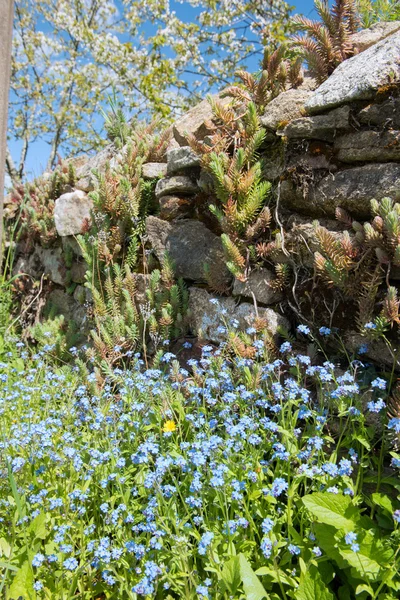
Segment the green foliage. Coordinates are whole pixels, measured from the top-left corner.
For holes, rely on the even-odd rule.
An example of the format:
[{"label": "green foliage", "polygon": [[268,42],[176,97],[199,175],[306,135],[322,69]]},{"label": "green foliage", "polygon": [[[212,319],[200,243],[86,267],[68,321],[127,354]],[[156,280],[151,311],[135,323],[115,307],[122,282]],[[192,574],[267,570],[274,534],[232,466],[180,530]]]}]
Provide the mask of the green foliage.
[{"label": "green foliage", "polygon": [[[245,246],[250,242],[257,239],[269,226],[271,215],[266,203],[271,188],[271,184],[262,178],[262,164],[259,158],[259,151],[265,139],[265,130],[261,127],[255,104],[249,101],[245,114],[239,119],[235,117],[234,108],[225,107],[219,102],[211,101],[214,113],[219,125],[212,145],[200,144],[193,138],[189,141],[193,149],[202,154],[203,164],[213,177],[216,203],[210,205],[210,210],[217,220],[223,232],[222,240],[229,270],[239,279],[245,279],[244,269],[246,264]],[[216,152],[217,147],[220,151]]]},{"label": "green foliage", "polygon": [[33,326],[29,328],[29,336],[37,347],[38,351],[45,349],[54,356],[54,359],[67,360],[70,358],[69,349],[79,343],[82,343],[82,336],[75,323],[70,320],[66,320],[64,315],[60,315],[52,314],[51,307],[43,321],[37,323]]},{"label": "green foliage", "polygon": [[260,75],[253,75],[243,70],[237,71],[236,75],[241,81],[241,85],[237,85],[231,86],[224,90],[223,96],[228,96],[234,98],[241,103],[247,104],[253,102],[257,108],[258,112],[262,115],[267,104],[274,98],[289,87],[296,88],[303,82],[302,57],[289,58],[286,45],[281,45],[276,49],[265,48]]},{"label": "green foliage", "polygon": [[342,208],[337,210],[337,218],[352,228],[352,236],[347,230],[339,237],[315,222],[315,230],[321,251],[315,253],[315,270],[329,286],[336,288],[358,305],[358,324],[361,330],[365,324],[375,318],[378,299],[381,298],[382,308],[380,317],[384,320],[382,334],[387,325],[399,324],[399,302],[397,296],[397,289],[385,283],[389,280],[391,268],[398,266],[400,254],[400,205],[385,197],[381,201],[371,200],[371,210],[374,217],[372,221],[362,224],[352,220]]},{"label": "green foliage", "polygon": [[[164,154],[168,138],[166,134],[156,135],[154,124],[133,128],[125,143],[120,164],[112,170],[108,168],[104,174],[97,174],[97,188],[91,195],[93,202],[93,225],[87,233],[79,238],[83,256],[87,264],[86,285],[93,297],[93,317],[95,328],[91,333],[94,343],[94,351],[88,351],[90,356],[97,359],[105,372],[111,367],[131,357],[134,351],[142,349],[147,359],[149,340],[152,352],[164,340],[173,339],[182,333],[185,327],[185,313],[187,309],[187,292],[182,281],[175,284],[173,266],[167,255],[160,268],[147,273],[147,263],[142,240],[146,217],[155,207],[154,192],[155,182],[144,182],[141,176],[142,165],[146,162],[159,159]],[[138,290],[138,281],[145,289]]]},{"label": "green foliage", "polygon": [[18,0],[15,4],[15,35],[13,39],[13,61],[9,115],[9,135],[21,149],[18,158],[8,151],[7,162],[8,172],[15,185],[26,177],[26,159],[34,149],[37,138],[46,141],[49,146],[48,171],[54,167],[60,154],[74,156],[101,148],[104,143],[101,124],[91,116],[107,104],[107,97],[112,93],[114,106],[107,128],[112,139],[125,140],[130,126],[119,108],[121,90],[128,92],[124,102],[124,109],[136,118],[156,114],[168,117],[180,114],[211,92],[232,82],[236,71],[257,53],[261,60],[264,47],[274,47],[283,41],[288,27],[291,7],[283,0],[267,3],[263,0],[238,0],[231,2],[216,0],[188,0],[189,11],[182,6],[172,13],[167,3],[155,0],[116,3],[112,0]]},{"label": "green foliage", "polygon": [[306,33],[306,36],[293,36],[293,45],[300,50],[303,58],[307,62],[310,72],[320,84],[329,77],[339,64],[354,54],[354,48],[350,36],[357,31],[358,21],[356,0],[335,0],[331,10],[327,0],[315,0],[315,8],[322,21],[315,21],[303,16],[296,15],[293,20],[294,25],[300,30]]},{"label": "green foliage", "polygon": [[[386,452],[392,420],[381,401],[388,401],[381,379],[372,382],[367,369],[353,361],[336,367],[322,357],[315,362],[296,351],[281,348],[277,362],[264,342],[264,330],[254,322],[254,333],[244,333],[242,342],[253,354],[233,353],[232,341],[239,333],[228,329],[226,341],[214,351],[204,347],[202,365],[193,360],[190,375],[170,353],[159,349],[151,369],[144,368],[142,360],[133,358],[126,370],[107,366],[109,377],[104,383],[80,362],[56,367],[51,353],[43,347],[35,356],[15,342],[1,368],[2,425],[4,453],[1,458],[0,489],[4,501],[0,503],[0,587],[5,598],[69,598],[134,600],[144,590],[149,600],[172,598],[226,600],[230,598],[252,600],[343,600],[394,600],[399,596],[400,488],[397,474],[399,455]],[[161,294],[160,281],[169,287],[171,303],[175,294],[168,257],[160,271],[151,273],[151,292]],[[124,273],[113,268],[107,315],[118,313],[115,303]],[[381,402],[381,412],[371,416],[380,423],[380,437],[376,436],[364,398]]]},{"label": "green foliage", "polygon": [[358,13],[361,25],[364,28],[369,28],[375,23],[380,21],[385,22],[400,20],[400,4],[399,0],[358,0],[357,5]]},{"label": "green foliage", "polygon": [[132,127],[128,122],[127,118],[122,106],[118,101],[115,90],[113,90],[113,95],[108,98],[109,109],[107,112],[101,111],[104,118],[107,135],[110,140],[114,143],[116,147],[120,149],[127,143]]},{"label": "green foliage", "polygon": [[42,177],[25,184],[18,184],[12,189],[6,212],[6,218],[11,223],[18,222],[18,231],[19,239],[25,241],[28,251],[36,241],[44,247],[50,246],[57,238],[54,219],[54,212],[55,200],[67,189],[75,184],[75,170],[72,162],[61,162],[49,177]]}]

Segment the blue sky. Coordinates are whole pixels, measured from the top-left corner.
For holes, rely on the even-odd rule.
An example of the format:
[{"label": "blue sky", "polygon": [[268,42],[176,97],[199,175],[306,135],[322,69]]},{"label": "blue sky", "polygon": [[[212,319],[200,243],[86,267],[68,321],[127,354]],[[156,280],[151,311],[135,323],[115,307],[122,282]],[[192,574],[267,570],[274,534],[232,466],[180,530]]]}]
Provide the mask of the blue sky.
[{"label": "blue sky", "polygon": [[[47,161],[49,150],[49,145],[43,140],[37,140],[31,147],[27,161],[27,169],[30,179],[42,173],[45,167]],[[298,0],[297,2],[293,2],[295,13],[301,13],[307,16],[315,16],[313,0]],[[17,163],[19,156],[19,152],[21,144],[14,141],[10,141],[9,146],[14,159]],[[175,4],[174,9],[181,18],[185,18],[182,12],[185,8],[180,4],[174,2],[170,4]],[[255,61],[254,70],[257,68],[257,61]],[[192,19],[192,15],[187,15],[188,19]],[[250,71],[252,66],[250,65]]]}]

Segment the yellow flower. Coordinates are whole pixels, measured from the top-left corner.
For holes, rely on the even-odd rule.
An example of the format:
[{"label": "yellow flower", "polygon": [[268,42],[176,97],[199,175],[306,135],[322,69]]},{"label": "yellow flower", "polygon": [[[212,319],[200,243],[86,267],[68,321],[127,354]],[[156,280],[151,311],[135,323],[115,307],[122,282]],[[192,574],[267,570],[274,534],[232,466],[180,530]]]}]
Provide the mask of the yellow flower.
[{"label": "yellow flower", "polygon": [[174,432],[176,429],[176,425],[174,421],[173,420],[169,420],[167,421],[166,421],[163,428],[163,432],[167,433],[168,432]]}]

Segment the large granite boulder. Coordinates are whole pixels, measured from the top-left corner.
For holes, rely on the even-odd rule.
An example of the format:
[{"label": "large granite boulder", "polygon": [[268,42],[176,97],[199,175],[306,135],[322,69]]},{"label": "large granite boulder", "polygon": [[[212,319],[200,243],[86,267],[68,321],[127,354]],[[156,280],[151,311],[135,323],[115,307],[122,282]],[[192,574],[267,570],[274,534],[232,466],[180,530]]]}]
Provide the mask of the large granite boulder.
[{"label": "large granite boulder", "polygon": [[151,162],[143,164],[142,171],[142,175],[144,179],[156,179],[165,177],[167,173],[167,163],[157,163]]},{"label": "large granite boulder", "polygon": [[329,216],[334,217],[336,208],[341,207],[348,211],[353,217],[370,219],[370,202],[373,197],[379,200],[386,196],[396,199],[400,198],[400,164],[392,163],[381,164],[376,163],[348,169],[323,177],[321,181],[315,185],[308,185],[306,193],[291,180],[283,181],[281,187],[281,205],[310,216]]},{"label": "large granite boulder", "polygon": [[59,285],[64,286],[67,284],[67,271],[61,247],[51,248],[42,248],[41,246],[37,245],[30,259],[31,264],[41,264],[41,273],[45,273],[51,281]]},{"label": "large granite boulder", "polygon": [[211,232],[201,221],[187,219],[170,223],[154,216],[149,216],[146,220],[146,232],[150,243],[158,259],[162,261],[166,251],[174,262],[176,275],[192,281],[205,281],[204,267],[206,263],[213,266],[213,270],[219,270],[221,275],[221,282],[228,282],[231,278],[226,266],[222,244],[220,237]]},{"label": "large granite boulder", "polygon": [[371,131],[361,131],[347,134],[336,138],[334,148],[338,161],[349,163],[373,161],[381,162],[388,161],[400,161],[400,131],[394,130],[390,130],[381,132]]},{"label": "large granite boulder", "polygon": [[178,148],[167,151],[167,171],[168,175],[172,175],[186,170],[200,167],[200,160],[199,156],[194,153],[189,146],[184,146]]},{"label": "large granite boulder", "polygon": [[392,96],[382,102],[377,104],[375,103],[370,104],[360,111],[357,116],[357,120],[362,124],[370,126],[387,127],[399,130],[400,128],[400,98]]},{"label": "large granite boulder", "polygon": [[283,295],[282,292],[271,287],[271,282],[275,279],[275,275],[268,269],[263,268],[251,272],[246,282],[242,282],[236,279],[232,291],[233,296],[241,296],[253,300],[253,295],[257,303],[267,305],[273,304],[282,300]]},{"label": "large granite boulder", "polygon": [[374,45],[396,32],[400,30],[400,21],[393,21],[391,22],[378,22],[371,26],[370,28],[361,30],[351,36],[351,41],[360,53],[361,52]]},{"label": "large granite boulder", "polygon": [[188,176],[182,175],[175,175],[175,176],[163,178],[158,181],[155,190],[155,194],[157,198],[161,198],[163,196],[177,194],[193,194],[198,193],[199,189],[196,182]]},{"label": "large granite boulder", "polygon": [[[198,141],[202,141],[206,136],[211,134],[214,132],[215,128],[213,124],[213,114],[210,103],[205,99],[188,111],[173,124],[173,134],[175,139],[179,144],[181,146],[187,146],[188,140],[188,135],[193,135]],[[229,104],[232,100],[230,97],[221,98],[220,96],[215,96],[215,98],[219,98],[220,102],[225,106]]]},{"label": "large granite boulder", "polygon": [[282,93],[271,101],[268,104],[263,115],[260,120],[262,125],[268,130],[274,132],[280,127],[284,127],[287,123],[304,115],[304,107],[306,102],[311,96],[313,92],[308,89],[299,88],[297,89],[291,89]]},{"label": "large granite boulder", "polygon": [[98,153],[92,157],[90,157],[81,165],[76,170],[76,180],[75,187],[86,192],[94,190],[96,182],[96,179],[93,173],[93,170],[103,173],[105,172],[106,166],[112,159],[116,152],[114,145],[110,144],[103,149]]},{"label": "large granite boulder", "polygon": [[378,89],[386,85],[400,82],[400,30],[373,46],[340,64],[330,77],[306,100],[305,107],[311,113],[319,113],[343,104],[359,100],[366,100],[374,98]]},{"label": "large granite boulder", "polygon": [[333,110],[323,115],[317,115],[309,117],[304,117],[293,120],[286,127],[281,134],[290,139],[315,139],[327,141],[333,141],[338,130],[345,130],[349,128],[349,122],[350,110],[348,106],[344,106]]},{"label": "large granite boulder", "polygon": [[55,224],[58,235],[63,236],[77,235],[82,233],[84,228],[91,224],[91,211],[93,207],[93,202],[89,196],[84,192],[80,190],[76,190],[72,192],[64,194],[55,201],[54,216]]},{"label": "large granite boulder", "polygon": [[[223,328],[227,324],[231,325],[237,323],[237,329],[244,331],[251,326],[257,313],[253,304],[245,302],[238,305],[234,298],[216,297],[208,293],[205,289],[192,287],[189,292],[189,308],[192,328],[194,333],[201,338],[217,343],[223,342],[226,337]],[[278,313],[270,308],[263,308],[259,307],[258,312],[259,316],[266,319],[267,323],[267,327],[271,334],[275,336],[278,332],[278,327],[288,328],[288,323],[286,319]]]}]

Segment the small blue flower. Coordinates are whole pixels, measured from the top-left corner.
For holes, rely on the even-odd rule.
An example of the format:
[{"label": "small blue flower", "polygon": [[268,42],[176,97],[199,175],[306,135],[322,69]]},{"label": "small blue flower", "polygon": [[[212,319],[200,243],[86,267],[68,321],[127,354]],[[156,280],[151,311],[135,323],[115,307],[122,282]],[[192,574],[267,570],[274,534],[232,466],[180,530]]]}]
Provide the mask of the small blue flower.
[{"label": "small blue flower", "polygon": [[273,482],[271,487],[270,494],[274,497],[279,497],[282,493],[288,489],[288,485],[287,481],[283,478],[276,478]]},{"label": "small blue flower", "polygon": [[272,519],[270,518],[265,518],[262,523],[261,526],[261,528],[264,534],[270,533],[272,530],[274,526],[274,523]]},{"label": "small blue flower", "polygon": [[369,411],[374,413],[378,413],[379,412],[386,407],[386,403],[380,398],[375,402],[371,401],[367,405]]},{"label": "small blue flower", "polygon": [[78,566],[78,560],[73,557],[66,559],[63,564],[64,568],[69,571],[74,571]]},{"label": "small blue flower", "polygon": [[43,563],[45,559],[45,557],[43,554],[39,553],[38,553],[33,557],[32,562],[32,566],[37,568],[41,566]]},{"label": "small blue flower", "polygon": [[329,336],[331,333],[331,329],[323,326],[319,330],[320,335],[323,336]]},{"label": "small blue flower", "polygon": [[378,389],[385,390],[387,385],[386,381],[384,379],[377,377],[379,378],[377,378],[371,382],[371,387]]},{"label": "small blue flower", "polygon": [[214,536],[215,535],[211,532],[207,532],[203,534],[199,543],[198,549],[198,553],[201,555],[205,555],[210,544]]},{"label": "small blue flower", "polygon": [[350,532],[345,535],[345,540],[346,544],[350,546],[352,551],[356,553],[360,550],[359,544],[355,542],[357,542],[357,534],[353,532]]},{"label": "small blue flower", "polygon": [[297,331],[305,335],[309,335],[310,333],[310,328],[307,326],[302,324],[297,327]]},{"label": "small blue flower", "polygon": [[280,351],[281,353],[290,352],[292,349],[292,347],[290,343],[288,342],[284,342],[280,347]]},{"label": "small blue flower", "polygon": [[295,555],[299,555],[301,552],[300,548],[296,545],[292,544],[289,544],[288,549],[290,553],[290,554]]},{"label": "small blue flower", "polygon": [[265,557],[266,558],[270,558],[270,557],[272,553],[272,541],[267,537],[263,537],[260,546],[262,552]]}]

